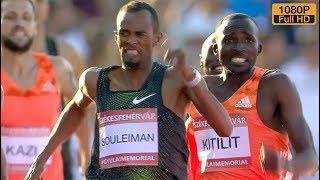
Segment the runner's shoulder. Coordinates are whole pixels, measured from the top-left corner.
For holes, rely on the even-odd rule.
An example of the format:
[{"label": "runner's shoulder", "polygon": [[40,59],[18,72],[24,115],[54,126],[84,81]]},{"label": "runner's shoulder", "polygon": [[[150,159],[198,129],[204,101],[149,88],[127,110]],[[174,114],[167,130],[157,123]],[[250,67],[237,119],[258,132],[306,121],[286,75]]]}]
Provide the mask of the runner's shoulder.
[{"label": "runner's shoulder", "polygon": [[99,74],[102,69],[102,68],[95,67],[91,67],[89,68],[88,68],[82,73],[80,77],[79,82],[80,85],[83,84],[87,86],[88,84],[89,86],[94,84],[95,85],[96,85],[99,75]]},{"label": "runner's shoulder", "polygon": [[73,71],[73,69],[71,65],[64,57],[60,56],[50,56],[50,60],[51,59],[56,72],[57,72],[58,77],[60,75],[66,75],[66,73],[70,73],[74,74]]},{"label": "runner's shoulder", "polygon": [[270,70],[268,69],[261,79],[260,86],[275,90],[280,90],[283,88],[285,88],[291,85],[292,83],[289,77],[284,73],[278,69],[274,69]]},{"label": "runner's shoulder", "polygon": [[79,79],[79,88],[81,91],[86,93],[91,99],[95,99],[96,97],[96,91],[99,74],[102,68],[94,67],[89,67],[91,68],[87,68],[81,75]]}]

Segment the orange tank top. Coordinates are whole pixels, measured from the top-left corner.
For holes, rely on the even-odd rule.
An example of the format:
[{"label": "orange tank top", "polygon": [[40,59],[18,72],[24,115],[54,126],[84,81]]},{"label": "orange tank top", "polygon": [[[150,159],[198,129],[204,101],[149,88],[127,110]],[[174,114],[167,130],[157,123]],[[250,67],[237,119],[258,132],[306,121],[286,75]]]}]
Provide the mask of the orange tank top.
[{"label": "orange tank top", "polygon": [[[30,166],[48,140],[48,137],[55,124],[60,112],[60,93],[53,65],[48,55],[41,53],[34,53],[34,56],[38,64],[38,73],[34,84],[28,89],[22,89],[13,82],[5,71],[1,70],[1,83],[4,89],[4,101],[1,116],[1,145],[4,150],[6,155],[8,176],[9,180],[23,180]],[[59,147],[49,159],[45,165],[45,169],[42,175],[44,179],[49,180],[63,179],[62,159],[60,153],[61,148]]]},{"label": "orange tank top", "polygon": [[261,167],[259,157],[262,144],[270,146],[275,150],[281,153],[284,157],[288,157],[288,137],[271,129],[264,125],[258,114],[256,106],[256,102],[259,82],[266,70],[261,68],[256,67],[252,76],[228,99],[223,104],[231,118],[234,128],[230,137],[219,137],[197,110],[192,103],[189,110],[190,118],[187,127],[187,136],[190,149],[189,179],[218,179],[229,180],[250,179],[254,180],[261,179],[283,179],[286,173],[283,172],[279,174],[271,173],[266,173]]}]

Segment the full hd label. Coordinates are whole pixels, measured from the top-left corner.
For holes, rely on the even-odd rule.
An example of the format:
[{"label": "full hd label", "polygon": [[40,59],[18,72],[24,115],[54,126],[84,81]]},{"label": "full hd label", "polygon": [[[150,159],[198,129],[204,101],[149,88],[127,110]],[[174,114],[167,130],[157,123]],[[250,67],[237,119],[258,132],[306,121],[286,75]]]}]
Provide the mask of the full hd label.
[{"label": "full hd label", "polygon": [[314,3],[273,3],[272,6],[272,21],[273,25],[315,25],[317,21],[316,17],[317,11],[317,5]]}]

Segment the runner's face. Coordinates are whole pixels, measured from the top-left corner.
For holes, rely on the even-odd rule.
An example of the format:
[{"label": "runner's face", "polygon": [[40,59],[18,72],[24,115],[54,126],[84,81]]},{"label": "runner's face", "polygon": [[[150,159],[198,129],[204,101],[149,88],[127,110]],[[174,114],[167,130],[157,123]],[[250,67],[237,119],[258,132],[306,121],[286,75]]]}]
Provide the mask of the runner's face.
[{"label": "runner's face", "polygon": [[115,33],[115,37],[117,45],[120,52],[121,58],[123,65],[127,68],[133,68],[137,67],[142,63],[149,61],[151,61],[153,47],[155,46],[158,33],[154,31],[153,21],[149,12],[145,10],[142,10],[137,12],[120,12],[117,18],[117,30]]},{"label": "runner's face", "polygon": [[1,43],[6,47],[12,50],[16,50],[17,51],[22,52],[29,49],[31,45],[33,37],[36,33],[36,26],[34,10],[32,6],[29,1],[13,0],[8,0],[1,3],[2,8],[1,19]]},{"label": "runner's face", "polygon": [[206,75],[218,75],[222,73],[222,67],[219,62],[217,57],[214,55],[213,51],[212,46],[210,46],[204,47],[203,45],[202,51],[200,56],[201,60],[200,65]]},{"label": "runner's face", "polygon": [[235,74],[246,73],[250,72],[254,65],[257,57],[261,50],[261,45],[258,41],[257,37],[258,31],[257,26],[249,19],[235,19],[237,20],[226,21],[219,26],[218,31],[217,47],[219,59],[221,64],[225,67],[227,71]]}]

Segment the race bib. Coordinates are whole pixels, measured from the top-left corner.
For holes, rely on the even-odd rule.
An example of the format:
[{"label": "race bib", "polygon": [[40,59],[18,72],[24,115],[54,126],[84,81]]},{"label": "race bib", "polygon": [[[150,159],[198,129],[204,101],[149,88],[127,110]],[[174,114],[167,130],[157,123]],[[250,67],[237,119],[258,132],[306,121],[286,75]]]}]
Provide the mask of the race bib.
[{"label": "race bib", "polygon": [[[5,152],[7,164],[7,168],[8,172],[26,172],[34,161],[36,157],[41,151],[44,147],[49,139],[50,129],[48,128],[9,128],[1,127],[1,146]],[[51,156],[46,163],[46,166],[51,164]]]},{"label": "race bib", "polygon": [[103,169],[116,167],[136,165],[141,166],[154,166],[158,165],[158,128],[157,109],[151,108],[142,108],[138,109],[116,110],[98,113],[99,129],[100,142],[99,143],[99,153],[100,151],[99,160],[100,168]]},{"label": "race bib", "polygon": [[198,153],[198,156],[201,163],[201,172],[205,172],[225,169],[232,168],[248,168],[251,164],[251,159],[249,138],[247,122],[246,117],[242,115],[236,114],[238,115],[230,115],[234,128],[231,136],[227,137],[221,137],[217,135],[217,134],[204,119],[197,119],[193,122]]}]

